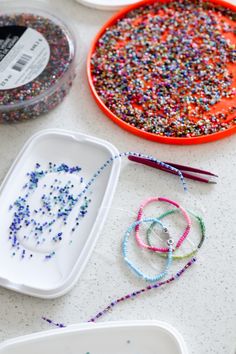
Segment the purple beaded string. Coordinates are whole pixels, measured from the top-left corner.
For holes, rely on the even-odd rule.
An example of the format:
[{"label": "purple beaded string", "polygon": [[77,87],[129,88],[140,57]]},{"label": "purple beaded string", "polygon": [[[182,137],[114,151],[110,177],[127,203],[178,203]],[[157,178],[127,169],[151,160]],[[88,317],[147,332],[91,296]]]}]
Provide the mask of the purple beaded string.
[{"label": "purple beaded string", "polygon": [[[192,258],[184,267],[173,276],[170,278],[164,281],[158,282],[141,289],[128,294],[111,302],[108,306],[101,311],[99,312],[93,317],[89,320],[86,322],[95,322],[102,317],[108,312],[112,310],[115,306],[127,300],[136,298],[137,297],[151,290],[153,290],[159,288],[164,285],[168,284],[174,281],[183,275],[185,271],[195,263],[197,259],[196,258]],[[61,323],[54,322],[54,321],[45,317],[41,318],[48,323],[60,328],[64,328],[67,327],[65,324]]]}]

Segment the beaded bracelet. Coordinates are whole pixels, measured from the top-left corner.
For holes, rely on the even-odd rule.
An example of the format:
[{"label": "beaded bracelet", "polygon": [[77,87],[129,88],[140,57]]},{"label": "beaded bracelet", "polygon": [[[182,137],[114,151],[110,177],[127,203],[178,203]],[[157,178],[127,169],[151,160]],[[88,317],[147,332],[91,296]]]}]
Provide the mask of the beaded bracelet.
[{"label": "beaded bracelet", "polygon": [[[141,205],[139,210],[138,213],[137,221],[141,220],[142,219],[143,211],[144,207],[145,207],[151,203],[154,202],[158,201],[162,202],[166,202],[173,205],[180,210],[184,217],[187,223],[187,225],[182,235],[176,244],[176,249],[180,247],[188,235],[190,231],[191,225],[191,220],[188,214],[183,207],[182,207],[177,203],[176,202],[166,198],[160,197],[153,197],[148,199]],[[147,244],[142,241],[139,235],[140,224],[136,224],[138,225],[135,228],[135,237],[138,244],[138,245],[142,247],[156,252],[160,252],[165,253],[169,252],[169,248],[157,247],[151,246]]]},{"label": "beaded bracelet", "polygon": [[[122,245],[122,253],[125,261],[128,265],[137,275],[141,277],[147,281],[154,282],[159,280],[166,276],[170,267],[172,263],[172,253],[173,240],[169,237],[169,233],[167,228],[163,226],[159,219],[155,218],[145,218],[147,219],[142,219],[138,221],[137,221],[130,225],[125,234]],[[166,265],[163,271],[159,274],[153,277],[148,276],[145,274],[137,267],[130,261],[127,255],[127,245],[129,237],[131,233],[136,227],[142,223],[149,223],[151,222],[155,224],[159,224],[162,228],[167,236],[168,236],[167,243],[169,247],[168,248],[168,252]]]},{"label": "beaded bracelet", "polygon": [[[196,219],[199,224],[201,235],[201,237],[199,243],[195,249],[189,253],[188,253],[184,255],[178,255],[172,254],[172,259],[175,260],[179,260],[189,258],[195,255],[202,246],[205,240],[205,232],[206,230],[205,225],[203,219],[199,216],[198,216],[191,211],[188,210],[188,214],[189,213],[196,218]],[[156,223],[154,221],[150,226],[147,231],[147,240],[149,245],[152,246],[151,241],[151,233]],[[166,212],[161,215],[158,219],[161,220],[167,216],[172,214],[178,211],[178,209],[173,209],[171,210]],[[167,255],[168,254],[162,253],[160,253],[156,252],[158,256],[165,257],[166,259]]]}]

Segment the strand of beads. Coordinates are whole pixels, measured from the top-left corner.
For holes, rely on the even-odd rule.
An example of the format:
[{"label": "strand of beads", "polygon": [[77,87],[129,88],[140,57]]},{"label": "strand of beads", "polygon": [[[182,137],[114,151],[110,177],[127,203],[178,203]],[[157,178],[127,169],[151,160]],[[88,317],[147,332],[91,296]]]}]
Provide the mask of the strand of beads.
[{"label": "strand of beads", "polygon": [[192,258],[184,267],[173,276],[172,276],[168,279],[148,286],[139,290],[134,291],[121,297],[116,300],[112,301],[105,309],[101,311],[95,316],[91,318],[88,322],[94,322],[98,319],[105,315],[106,313],[110,311],[117,305],[123,302],[128,300],[133,299],[149,291],[159,288],[164,285],[166,285],[176,280],[184,274],[184,272],[196,262],[196,258]]},{"label": "strand of beads", "polygon": [[[171,283],[179,279],[186,271],[189,268],[196,262],[196,258],[192,258],[187,264],[174,275],[169,278],[169,279],[150,285],[147,286],[147,287],[136,290],[121,297],[112,301],[109,305],[99,312],[88,321],[89,322],[95,322],[102,317],[107,313],[111,311],[118,305],[126,301],[131,300],[148,292],[152,290],[157,289],[163,286]],[[42,319],[48,323],[60,328],[68,327],[65,324],[56,322],[46,317],[42,317]]]},{"label": "strand of beads", "polygon": [[89,181],[86,185],[84,189],[78,196],[79,198],[84,194],[85,194],[94,182],[97,177],[110,165],[112,164],[114,160],[125,157],[130,156],[135,156],[144,158],[154,162],[161,166],[166,168],[171,171],[177,173],[180,179],[182,184],[185,191],[187,191],[187,187],[183,176],[181,171],[168,164],[164,163],[163,161],[159,160],[154,157],[150,155],[146,155],[144,154],[131,151],[127,152],[123,152],[111,157],[110,159],[106,160],[102,166],[97,170]]}]

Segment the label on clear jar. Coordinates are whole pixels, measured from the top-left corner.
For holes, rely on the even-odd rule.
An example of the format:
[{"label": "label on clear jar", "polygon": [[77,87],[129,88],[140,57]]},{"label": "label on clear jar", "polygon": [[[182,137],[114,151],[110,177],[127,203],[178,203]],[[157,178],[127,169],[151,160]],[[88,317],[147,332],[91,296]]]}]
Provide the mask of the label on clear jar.
[{"label": "label on clear jar", "polygon": [[50,57],[50,48],[48,43],[42,34],[31,28],[20,26],[5,26],[0,28],[0,90],[13,89],[24,85],[32,81],[36,78],[43,72],[47,65]]}]

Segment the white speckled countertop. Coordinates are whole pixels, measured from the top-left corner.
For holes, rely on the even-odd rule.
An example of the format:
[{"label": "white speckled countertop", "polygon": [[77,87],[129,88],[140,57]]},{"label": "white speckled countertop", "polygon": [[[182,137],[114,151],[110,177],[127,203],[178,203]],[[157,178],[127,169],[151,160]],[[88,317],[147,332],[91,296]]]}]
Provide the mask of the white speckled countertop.
[{"label": "white speckled countertop", "polygon": [[171,146],[158,144],[143,140],[127,133],[107,119],[97,106],[90,94],[87,82],[85,69],[86,57],[92,38],[105,21],[110,17],[111,13],[88,9],[69,0],[52,0],[56,8],[63,10],[64,5],[68,14],[76,24],[81,39],[80,54],[80,63],[76,80],[69,95],[60,106],[50,113],[33,121],[15,125],[0,125],[0,176],[2,180],[25,141],[37,131],[46,128],[62,128],[79,131],[105,139],[113,143],[120,151],[135,150],[150,154],[167,161],[175,161],[213,171],[219,174],[219,183],[215,185],[204,185],[188,181],[189,193],[184,194],[176,178],[144,167],[126,163],[124,164],[112,208],[93,254],[80,280],[70,293],[56,300],[41,300],[22,295],[0,288],[0,340],[47,329],[50,327],[40,319],[42,314],[68,324],[86,321],[113,299],[144,285],[142,281],[134,277],[125,267],[120,256],[120,244],[124,229],[122,222],[126,222],[124,210],[135,211],[142,200],[149,196],[157,195],[168,196],[203,214],[207,229],[207,239],[198,257],[198,262],[177,283],[153,292],[138,299],[122,305],[106,316],[103,321],[118,320],[153,319],[165,321],[176,327],[183,336],[187,344],[190,354],[233,354],[236,349],[236,252],[235,248],[236,236],[235,226],[236,204],[236,188],[234,184],[236,177],[236,136],[206,145],[192,146]]}]

